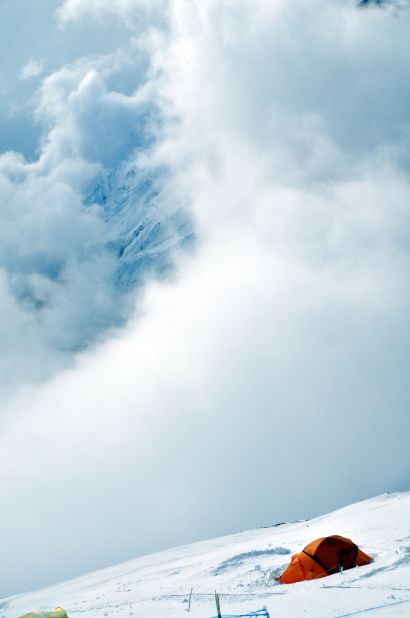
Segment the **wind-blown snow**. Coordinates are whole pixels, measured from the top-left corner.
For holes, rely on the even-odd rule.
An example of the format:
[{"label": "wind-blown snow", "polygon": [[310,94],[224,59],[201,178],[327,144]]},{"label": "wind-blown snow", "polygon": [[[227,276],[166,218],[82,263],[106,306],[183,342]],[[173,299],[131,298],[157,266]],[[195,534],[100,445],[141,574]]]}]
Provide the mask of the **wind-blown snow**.
[{"label": "wind-blown snow", "polygon": [[[0,605],[0,618],[13,618],[30,610],[43,610],[59,605],[65,607],[70,618],[101,618],[105,616],[144,618],[174,618],[185,616],[190,590],[193,589],[190,614],[195,618],[209,618],[216,614],[213,598],[214,589],[220,593],[223,613],[232,614],[259,609],[266,605],[272,617],[291,618],[340,618],[360,615],[385,617],[410,615],[410,492],[384,495],[349,506],[312,520],[278,525],[193,544],[151,555],[69,581],[40,591],[5,599]],[[374,563],[322,579],[290,585],[279,584],[274,580],[289,561],[290,554],[299,551],[310,541],[318,537],[331,534],[340,534],[351,538],[374,558]],[[135,535],[143,534],[143,530],[137,529]]]}]

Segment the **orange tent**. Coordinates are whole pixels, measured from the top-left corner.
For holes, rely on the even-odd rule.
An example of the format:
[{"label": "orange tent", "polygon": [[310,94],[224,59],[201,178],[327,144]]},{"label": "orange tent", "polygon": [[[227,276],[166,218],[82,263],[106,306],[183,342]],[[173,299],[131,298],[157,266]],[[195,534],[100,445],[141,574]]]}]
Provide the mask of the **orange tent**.
[{"label": "orange tent", "polygon": [[368,564],[372,562],[372,558],[359,549],[359,547],[349,539],[336,535],[320,538],[312,542],[304,548],[302,552],[293,555],[290,563],[277,581],[288,584],[306,580],[321,578],[338,572],[347,569]]}]

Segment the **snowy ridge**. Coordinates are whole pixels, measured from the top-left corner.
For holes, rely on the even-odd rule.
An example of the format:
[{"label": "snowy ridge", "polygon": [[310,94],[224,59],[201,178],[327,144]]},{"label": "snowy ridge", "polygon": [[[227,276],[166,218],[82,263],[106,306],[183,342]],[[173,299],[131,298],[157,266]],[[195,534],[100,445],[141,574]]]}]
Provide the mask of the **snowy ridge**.
[{"label": "snowy ridge", "polygon": [[[220,593],[223,613],[231,614],[260,609],[264,604],[268,607],[271,617],[289,617],[340,618],[350,616],[410,616],[410,492],[384,495],[349,506],[315,519],[254,530],[180,547],[144,557],[35,592],[4,599],[0,604],[0,618],[14,618],[31,610],[44,610],[59,605],[65,607],[70,618],[112,616],[142,618],[175,618],[185,616],[191,587],[193,591],[190,615],[199,618],[210,618],[216,614],[212,594],[215,589]],[[319,580],[286,586],[276,583],[275,577],[289,561],[290,556],[315,538],[330,534],[339,534],[350,537],[375,559],[372,564]]]},{"label": "snowy ridge", "polygon": [[171,207],[166,201],[165,195],[160,194],[159,179],[154,176],[150,177],[142,174],[134,166],[128,164],[120,166],[98,181],[85,200],[85,206],[96,204],[100,207],[101,216],[108,228],[111,239],[106,247],[118,258],[116,277],[118,287],[125,292],[139,284],[149,269],[159,275],[172,265],[172,254],[193,240],[193,225],[186,212],[181,208]]}]

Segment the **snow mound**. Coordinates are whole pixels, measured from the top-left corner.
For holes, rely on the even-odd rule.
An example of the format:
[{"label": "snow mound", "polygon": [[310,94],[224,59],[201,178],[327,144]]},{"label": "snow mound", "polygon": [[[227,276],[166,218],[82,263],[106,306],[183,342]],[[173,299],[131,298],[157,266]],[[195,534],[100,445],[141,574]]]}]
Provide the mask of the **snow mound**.
[{"label": "snow mound", "polygon": [[[340,618],[363,615],[370,617],[410,616],[410,492],[384,495],[352,505],[312,520],[259,529],[181,547],[144,557],[36,592],[16,596],[0,601],[0,618],[13,618],[31,610],[44,610],[60,605],[66,608],[70,618],[102,618],[106,616],[144,618],[175,618],[184,616],[188,608],[191,588],[190,613],[194,618],[210,618],[216,615],[213,594],[216,589],[220,594],[223,614],[232,614],[259,609],[266,605],[272,617],[293,618],[310,616],[314,618]],[[286,586],[277,583],[274,579],[289,561],[289,554],[296,552],[315,538],[332,534],[340,534],[351,538],[375,559],[373,563],[319,580]]]},{"label": "snow mound", "polygon": [[226,570],[234,568],[242,565],[245,561],[254,559],[261,556],[278,555],[286,555],[292,553],[289,549],[282,547],[275,547],[277,548],[270,549],[254,550],[238,554],[223,561],[212,570],[213,575],[217,575]]}]

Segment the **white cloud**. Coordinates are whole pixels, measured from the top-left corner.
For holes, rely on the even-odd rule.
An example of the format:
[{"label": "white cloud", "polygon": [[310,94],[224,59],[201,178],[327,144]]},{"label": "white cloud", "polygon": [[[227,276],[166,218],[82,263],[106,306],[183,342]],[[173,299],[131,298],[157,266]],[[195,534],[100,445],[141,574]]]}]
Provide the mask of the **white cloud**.
[{"label": "white cloud", "polygon": [[20,75],[21,79],[25,80],[30,79],[41,76],[44,71],[44,61],[31,59],[27,64],[25,64],[21,70]]},{"label": "white cloud", "polygon": [[44,122],[49,129],[39,165],[45,165],[54,172],[59,169],[59,162],[80,158],[83,165],[94,163],[109,169],[122,160],[126,160],[143,139],[143,129],[141,119],[148,107],[140,95],[127,95],[106,89],[104,71],[94,67],[94,62],[84,62],[77,65],[66,67],[55,73],[44,81],[41,99],[36,111],[38,119]]},{"label": "white cloud", "polygon": [[[108,82],[125,68],[129,71],[129,61],[121,49],[113,55],[84,58],[66,65],[44,78],[35,100],[35,115],[43,130],[42,142],[38,157],[33,161],[27,161],[21,153],[7,152],[0,155],[0,183],[2,198],[0,225],[4,231],[0,245],[0,262],[3,284],[0,296],[0,308],[12,318],[7,329],[0,333],[0,354],[9,370],[0,376],[0,393],[27,381],[45,377],[59,366],[69,364],[73,349],[79,349],[125,319],[130,312],[131,300],[116,287],[117,258],[109,246],[116,233],[103,219],[98,206],[84,207],[84,198],[99,178],[126,161],[145,140],[142,118],[148,121],[147,104],[141,94],[125,94],[110,87]],[[43,354],[51,357],[38,368],[36,359]],[[132,78],[136,88],[141,77],[138,70]],[[36,341],[35,345],[23,345],[21,341]],[[130,48],[139,53],[131,41]],[[17,350],[24,350],[19,357]]]},{"label": "white cloud", "polygon": [[[9,529],[6,551],[14,557],[2,579],[6,587],[17,586],[19,566],[27,555],[37,556],[30,586],[162,546],[289,517],[299,518],[408,481],[408,261],[409,216],[407,71],[409,12],[356,11],[353,3],[245,1],[240,6],[227,0],[173,1],[171,30],[144,39],[153,60],[147,84],[133,95],[113,94],[100,71],[85,64],[65,68],[44,83],[42,107],[51,127],[37,168],[55,181],[67,183],[68,171],[80,159],[82,174],[74,171],[76,191],[96,165],[104,165],[105,140],[92,120],[100,114],[105,128],[114,121],[114,153],[129,152],[127,127],[150,99],[162,110],[156,145],[137,155],[140,167],[164,171],[164,194],[171,203],[191,203],[200,241],[194,258],[182,260],[172,281],[148,285],[141,314],[117,339],[78,357],[74,368],[10,402],[4,415],[1,443],[3,499],[9,508],[0,515],[0,527]],[[61,19],[66,21],[103,4],[65,2]],[[3,160],[16,180],[29,171],[19,159]],[[64,564],[43,549],[50,538],[64,555]],[[78,217],[72,236],[88,235],[87,220]],[[71,290],[85,290],[74,278]]]}]

